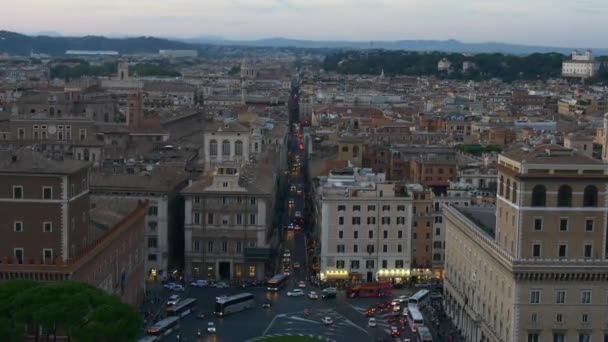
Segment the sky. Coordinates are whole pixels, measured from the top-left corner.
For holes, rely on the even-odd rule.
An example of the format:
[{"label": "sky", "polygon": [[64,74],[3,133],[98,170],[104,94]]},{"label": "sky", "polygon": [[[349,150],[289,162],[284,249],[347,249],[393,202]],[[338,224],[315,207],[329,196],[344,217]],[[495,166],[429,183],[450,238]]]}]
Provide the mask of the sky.
[{"label": "sky", "polygon": [[3,2],[0,29],[25,33],[56,32],[66,35],[82,35],[91,34],[117,36],[134,35],[186,38],[205,36],[217,36],[228,39],[251,39],[281,37],[300,39],[368,41],[375,40],[424,39],[455,39],[467,42],[501,42],[536,45],[574,47],[608,47],[605,33],[608,28],[608,0],[20,0]]}]

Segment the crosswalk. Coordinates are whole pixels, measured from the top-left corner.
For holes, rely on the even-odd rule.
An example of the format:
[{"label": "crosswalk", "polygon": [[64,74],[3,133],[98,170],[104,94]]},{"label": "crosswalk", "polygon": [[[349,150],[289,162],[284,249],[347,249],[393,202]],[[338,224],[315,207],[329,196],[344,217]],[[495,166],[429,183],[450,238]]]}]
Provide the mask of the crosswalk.
[{"label": "crosswalk", "polygon": [[[389,312],[383,312],[385,313],[378,314],[374,316],[376,319],[377,328],[382,330],[389,334],[391,333],[390,329],[391,325],[388,322],[388,317],[393,315],[393,313]],[[367,308],[362,307],[354,305],[349,305],[357,312],[361,314],[362,315],[366,316],[367,310]]]}]

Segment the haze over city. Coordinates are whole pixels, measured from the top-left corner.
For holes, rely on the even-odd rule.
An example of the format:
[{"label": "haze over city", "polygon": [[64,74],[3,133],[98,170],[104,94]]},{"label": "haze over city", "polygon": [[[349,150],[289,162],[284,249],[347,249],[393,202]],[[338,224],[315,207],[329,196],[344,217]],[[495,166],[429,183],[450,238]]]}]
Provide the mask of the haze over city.
[{"label": "haze over city", "polygon": [[489,0],[468,0],[464,1],[434,0],[259,0],[200,1],[190,0],[154,1],[135,0],[131,1],[105,0],[82,1],[74,0],[26,0],[4,3],[2,29],[28,33],[57,32],[63,35],[83,35],[90,34],[115,36],[136,35],[148,35],[164,37],[189,38],[204,36],[214,36],[229,39],[253,39],[275,37],[322,40],[351,40],[456,39],[468,42],[482,42],[491,41],[512,43],[561,46],[604,47],[603,33],[607,27],[605,19],[608,12],[608,2],[597,0],[566,1],[562,0],[513,0],[509,1]]}]

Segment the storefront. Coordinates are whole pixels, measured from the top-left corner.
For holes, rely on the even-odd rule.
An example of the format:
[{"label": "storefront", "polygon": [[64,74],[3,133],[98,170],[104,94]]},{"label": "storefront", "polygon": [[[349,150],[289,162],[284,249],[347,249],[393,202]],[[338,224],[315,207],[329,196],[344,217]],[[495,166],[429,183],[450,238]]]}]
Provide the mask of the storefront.
[{"label": "storefront", "polygon": [[379,282],[384,282],[394,284],[400,284],[404,283],[408,281],[410,277],[410,269],[399,268],[397,269],[382,269],[377,272],[376,277]]},{"label": "storefront", "polygon": [[325,272],[321,272],[320,275],[320,279],[323,281],[344,281],[348,279],[349,279],[349,275],[348,271],[344,270],[326,270]]},{"label": "storefront", "polygon": [[436,277],[433,271],[429,268],[418,268],[416,269],[412,269],[411,272],[411,277],[413,281],[421,282],[422,281],[428,281]]}]

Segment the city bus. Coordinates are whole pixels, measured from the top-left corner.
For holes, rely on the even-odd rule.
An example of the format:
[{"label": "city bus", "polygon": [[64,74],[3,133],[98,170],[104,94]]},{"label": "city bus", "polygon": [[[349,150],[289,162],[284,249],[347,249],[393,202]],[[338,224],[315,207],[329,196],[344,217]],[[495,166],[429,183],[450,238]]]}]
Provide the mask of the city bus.
[{"label": "city bus", "polygon": [[183,317],[189,314],[195,310],[197,303],[197,299],[193,298],[188,298],[181,301],[176,304],[171,306],[166,309],[166,314],[168,317],[175,316]]},{"label": "city bus", "polygon": [[229,314],[238,312],[247,309],[251,308],[255,306],[255,302],[253,294],[249,293],[243,293],[232,296],[220,298],[216,301],[214,314],[218,316],[225,316]]},{"label": "city bus", "polygon": [[287,284],[288,276],[285,274],[279,274],[274,276],[268,281],[267,286],[267,290],[270,291],[278,291]]},{"label": "city bus", "polygon": [[410,326],[412,333],[416,333],[419,326],[424,326],[424,319],[421,313],[417,307],[413,305],[409,305],[411,306],[408,306],[408,318]]},{"label": "city bus", "polygon": [[369,284],[354,285],[346,287],[346,292],[347,298],[354,298],[361,297],[359,298],[370,297],[379,297],[390,296],[392,293],[390,284],[385,284],[367,283]]},{"label": "city bus", "polygon": [[408,299],[408,304],[410,305],[414,305],[418,308],[424,308],[428,304],[429,300],[430,291],[425,289],[421,290],[420,290]]},{"label": "city bus", "polygon": [[149,328],[147,330],[147,334],[157,336],[163,335],[170,330],[175,328],[179,326],[179,316],[172,316],[159,321]]},{"label": "city bus", "polygon": [[417,337],[419,342],[432,342],[432,335],[428,327],[427,327],[423,325],[417,327]]}]

